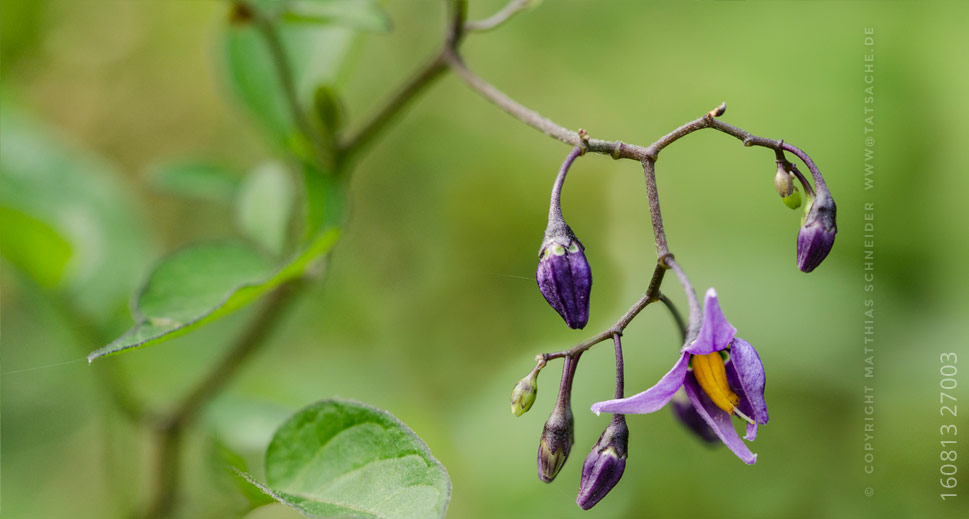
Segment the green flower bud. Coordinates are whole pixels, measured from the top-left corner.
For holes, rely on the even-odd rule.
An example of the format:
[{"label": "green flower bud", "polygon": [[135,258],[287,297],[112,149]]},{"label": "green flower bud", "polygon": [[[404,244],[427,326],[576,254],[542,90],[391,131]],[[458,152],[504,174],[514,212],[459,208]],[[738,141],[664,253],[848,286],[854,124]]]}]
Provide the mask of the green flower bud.
[{"label": "green flower bud", "polygon": [[520,416],[529,410],[532,406],[536,398],[537,392],[537,371],[532,371],[529,375],[519,381],[514,388],[511,397],[511,411],[516,416]]},{"label": "green flower bud", "polygon": [[791,209],[797,209],[801,204],[801,197],[798,189],[795,183],[795,178],[792,172],[788,171],[785,163],[778,161],[778,166],[774,181],[775,187],[785,205]]},{"label": "green flower bud", "polygon": [[801,197],[800,192],[796,186],[793,186],[793,190],[791,194],[782,198],[782,200],[787,207],[793,210],[798,209],[801,205]]}]

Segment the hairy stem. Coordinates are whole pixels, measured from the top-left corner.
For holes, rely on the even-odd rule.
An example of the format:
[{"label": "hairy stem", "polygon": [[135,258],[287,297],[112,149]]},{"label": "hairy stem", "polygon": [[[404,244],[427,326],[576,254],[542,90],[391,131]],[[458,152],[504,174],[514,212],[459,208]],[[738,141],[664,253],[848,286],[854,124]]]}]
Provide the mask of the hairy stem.
[{"label": "hairy stem", "polygon": [[621,341],[621,334],[615,333],[613,336],[616,360],[616,383],[615,398],[620,399],[624,397],[624,365]]},{"label": "hairy stem", "polygon": [[561,193],[567,173],[575,159],[583,153],[581,146],[575,146],[566,158],[561,167],[553,185],[551,196],[549,211],[549,223],[551,227],[552,222],[560,222],[564,220],[561,209]]},{"label": "hairy stem", "polygon": [[656,249],[657,257],[661,259],[669,255],[669,251],[661,212],[659,202],[655,173],[654,160],[647,159],[642,162],[647,190],[648,201]]}]

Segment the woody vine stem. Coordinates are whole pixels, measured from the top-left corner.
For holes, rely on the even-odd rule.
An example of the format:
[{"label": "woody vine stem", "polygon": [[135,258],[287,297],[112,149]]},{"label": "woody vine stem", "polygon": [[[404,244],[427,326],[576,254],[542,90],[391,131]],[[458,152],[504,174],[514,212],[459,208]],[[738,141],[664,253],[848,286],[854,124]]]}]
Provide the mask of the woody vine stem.
[{"label": "woody vine stem", "polygon": [[[643,169],[657,254],[653,276],[645,293],[609,328],[568,350],[538,355],[532,375],[536,376],[550,359],[566,358],[562,387],[570,386],[580,354],[600,342],[613,338],[616,354],[617,398],[622,396],[623,368],[620,338],[625,328],[647,305],[661,301],[670,312],[687,344],[695,338],[700,327],[701,311],[697,296],[686,275],[670,251],[666,238],[656,185],[655,166],[661,151],[674,142],[696,131],[711,128],[735,137],[748,147],[756,146],[774,150],[780,167],[799,180],[809,197],[816,195],[804,175],[784,157],[785,151],[793,154],[805,164],[813,177],[819,201],[827,191],[817,167],[807,154],[786,142],[757,136],[720,120],[727,106],[723,104],[702,116],[679,127],[648,146],[590,138],[583,132],[568,129],[517,102],[472,72],[460,57],[460,44],[468,33],[496,29],[529,5],[528,0],[513,0],[495,15],[480,21],[466,21],[467,0],[447,0],[448,20],[441,49],[410,75],[386,101],[352,131],[329,147],[311,126],[296,94],[291,67],[272,20],[244,0],[234,0],[232,16],[255,25],[267,45],[292,118],[313,147],[317,160],[345,174],[351,169],[350,165],[409,104],[447,71],[453,72],[471,89],[516,119],[574,148],[573,158],[583,153],[595,153],[640,162]],[[176,499],[183,434],[207,403],[222,390],[249,358],[265,344],[273,328],[285,313],[281,310],[293,300],[306,280],[300,279],[275,291],[254,319],[254,323],[227,352],[223,361],[204,377],[182,402],[167,414],[148,422],[158,434],[156,478],[145,517],[169,517]],[[672,302],[660,289],[667,270],[673,270],[681,283],[689,303],[689,318],[685,322]]]}]

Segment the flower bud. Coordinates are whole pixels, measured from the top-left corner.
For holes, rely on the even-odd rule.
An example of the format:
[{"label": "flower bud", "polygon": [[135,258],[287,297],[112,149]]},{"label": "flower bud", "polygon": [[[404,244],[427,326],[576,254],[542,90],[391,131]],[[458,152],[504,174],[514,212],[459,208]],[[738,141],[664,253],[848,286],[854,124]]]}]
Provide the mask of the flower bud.
[{"label": "flower bud", "polygon": [[784,163],[779,161],[777,170],[774,181],[776,190],[781,197],[785,205],[792,209],[797,209],[801,204],[801,197],[795,182],[795,176],[786,168]]},{"label": "flower bud", "polygon": [[532,406],[536,398],[537,392],[537,381],[538,371],[532,371],[529,375],[519,381],[514,388],[511,397],[511,411],[516,416],[520,416],[529,410]]},{"label": "flower bud", "polygon": [[555,478],[567,459],[574,441],[573,418],[570,406],[558,404],[544,426],[537,457],[539,478],[544,482],[549,483]]},{"label": "flower bud", "polygon": [[587,324],[589,315],[589,299],[592,281],[591,270],[584,254],[582,245],[566,225],[560,233],[547,233],[540,252],[540,258],[536,277],[539,288],[546,300],[563,318],[570,328],[581,329]]},{"label": "flower bud", "polygon": [[576,502],[583,510],[588,510],[598,503],[618,482],[622,476],[626,465],[628,436],[628,429],[623,415],[614,415],[613,420],[600,437],[597,443],[585,460],[583,466],[580,487]]},{"label": "flower bud", "polygon": [[798,235],[797,244],[797,263],[800,270],[807,273],[813,271],[825,258],[832,248],[837,230],[836,221],[836,205],[827,190],[818,192],[818,196],[808,204],[806,216]]}]

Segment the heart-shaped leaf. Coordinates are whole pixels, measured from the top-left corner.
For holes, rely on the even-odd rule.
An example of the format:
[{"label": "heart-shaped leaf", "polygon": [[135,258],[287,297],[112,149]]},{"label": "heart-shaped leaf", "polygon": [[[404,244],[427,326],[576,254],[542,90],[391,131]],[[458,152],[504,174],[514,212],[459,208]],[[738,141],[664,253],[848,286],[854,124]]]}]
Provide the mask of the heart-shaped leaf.
[{"label": "heart-shaped leaf", "polygon": [[407,426],[385,411],[357,402],[331,399],[319,402],[296,413],[278,429],[266,451],[266,484],[259,483],[251,475],[240,473],[251,483],[270,496],[310,517],[370,518],[375,519],[424,519],[444,516],[449,502],[451,485],[446,470],[431,454],[425,443]]}]

